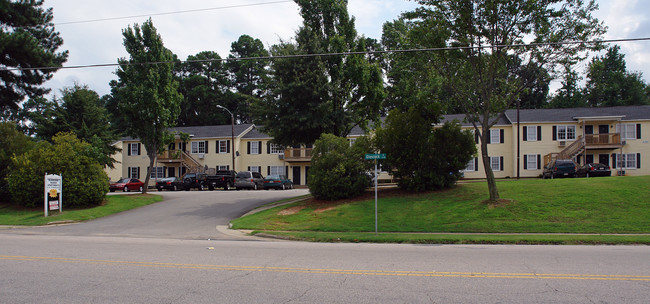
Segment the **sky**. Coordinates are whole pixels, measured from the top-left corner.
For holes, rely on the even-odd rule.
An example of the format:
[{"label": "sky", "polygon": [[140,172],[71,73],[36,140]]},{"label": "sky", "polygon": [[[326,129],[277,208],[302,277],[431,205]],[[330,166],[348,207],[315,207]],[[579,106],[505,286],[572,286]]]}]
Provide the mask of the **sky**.
[{"label": "sky", "polygon": [[[122,42],[122,30],[137,23],[141,24],[150,17],[162,38],[165,46],[182,59],[203,51],[216,51],[222,58],[228,56],[231,43],[245,34],[262,41],[267,48],[283,40],[291,40],[302,22],[298,7],[293,1],[273,0],[106,0],[45,0],[43,7],[53,7],[55,27],[65,42],[59,50],[69,50],[69,57],[64,66],[74,66],[116,63],[118,58],[128,57]],[[604,39],[640,38],[650,37],[650,6],[646,0],[596,0],[600,7],[595,14],[609,29]],[[417,6],[416,2],[403,0],[349,0],[348,12],[356,18],[356,27],[359,34],[380,40],[383,23],[399,18],[400,13],[412,10]],[[109,82],[115,78],[116,66],[95,68],[61,69],[44,86],[52,89],[52,93],[60,95],[59,90],[76,84],[87,85],[101,96],[110,93]],[[621,50],[625,55],[628,71],[642,72],[646,83],[650,78],[650,41],[620,43]],[[577,69],[583,69],[588,65],[585,61]],[[108,19],[94,22],[81,21]],[[557,81],[552,86],[560,86]],[[188,11],[171,14],[166,13]]]}]

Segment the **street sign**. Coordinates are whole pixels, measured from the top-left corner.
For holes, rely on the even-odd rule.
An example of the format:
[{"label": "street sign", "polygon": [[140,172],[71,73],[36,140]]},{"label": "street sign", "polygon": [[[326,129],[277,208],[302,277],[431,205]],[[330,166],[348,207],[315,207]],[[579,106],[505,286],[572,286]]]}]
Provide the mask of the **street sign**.
[{"label": "street sign", "polygon": [[365,154],[365,160],[385,159],[386,159],[386,154],[384,153],[381,154]]},{"label": "street sign", "polygon": [[44,180],[44,205],[45,216],[47,217],[50,210],[57,210],[62,211],[62,179],[61,175],[47,175],[46,173]]}]

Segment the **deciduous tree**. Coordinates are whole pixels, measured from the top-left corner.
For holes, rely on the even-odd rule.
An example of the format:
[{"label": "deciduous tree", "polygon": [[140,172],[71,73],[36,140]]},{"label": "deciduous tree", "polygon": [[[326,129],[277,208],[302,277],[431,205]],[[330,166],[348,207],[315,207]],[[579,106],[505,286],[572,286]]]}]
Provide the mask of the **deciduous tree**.
[{"label": "deciduous tree", "polygon": [[127,135],[138,138],[144,146],[150,161],[144,185],[148,185],[151,173],[157,155],[164,150],[171,136],[168,129],[173,126],[179,114],[182,95],[178,93],[178,82],[174,80],[172,70],[175,57],[171,51],[164,47],[162,39],[150,19],[139,26],[129,27],[123,31],[125,49],[130,55],[129,59],[122,58],[118,60],[120,66],[116,72],[120,81],[112,82],[114,95],[118,102],[118,109],[123,117],[128,118],[126,131]]}]

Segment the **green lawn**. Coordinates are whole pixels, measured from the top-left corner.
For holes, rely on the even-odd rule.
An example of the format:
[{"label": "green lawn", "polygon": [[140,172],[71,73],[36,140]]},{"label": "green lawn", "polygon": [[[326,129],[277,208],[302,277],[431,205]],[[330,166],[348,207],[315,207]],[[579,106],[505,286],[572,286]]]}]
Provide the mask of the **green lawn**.
[{"label": "green lawn", "polygon": [[[513,180],[504,180],[497,182],[501,197],[510,201],[499,206],[492,206],[482,203],[488,196],[485,182],[462,184],[450,190],[414,195],[404,195],[379,198],[379,231],[383,233],[393,232],[430,233],[532,233],[555,234],[559,233],[620,234],[650,234],[650,176],[639,177],[619,177],[543,180],[539,179]],[[337,202],[329,205],[310,201],[301,202],[268,210],[233,221],[233,228],[269,231],[303,231],[319,233],[325,238],[324,232],[358,233],[352,239],[365,235],[374,238],[374,225],[374,198],[365,201]],[[279,210],[289,208],[300,211],[287,215],[280,215]]]},{"label": "green lawn", "polygon": [[115,195],[107,196],[105,202],[102,206],[86,209],[66,209],[64,200],[64,212],[52,211],[48,217],[44,217],[44,212],[43,208],[37,209],[18,209],[4,205],[0,205],[0,225],[23,225],[27,226],[44,225],[53,222],[59,222],[72,221],[74,222],[85,221],[101,217],[151,204],[162,200],[162,196],[147,194],[148,195],[134,194],[132,195]]}]

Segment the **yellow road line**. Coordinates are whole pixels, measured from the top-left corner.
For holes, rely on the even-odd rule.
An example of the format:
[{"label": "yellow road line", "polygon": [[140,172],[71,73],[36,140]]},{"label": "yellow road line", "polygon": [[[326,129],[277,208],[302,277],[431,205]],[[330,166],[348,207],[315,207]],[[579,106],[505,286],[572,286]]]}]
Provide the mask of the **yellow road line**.
[{"label": "yellow road line", "polygon": [[650,276],[630,275],[571,274],[551,274],[529,273],[495,273],[473,272],[401,271],[379,270],[360,270],[338,269],[303,268],[281,267],[253,266],[219,265],[193,264],[166,263],[150,262],[124,261],[46,257],[16,256],[10,256],[0,255],[0,260],[39,261],[51,262],[74,263],[131,266],[188,269],[235,271],[281,272],[290,273],[332,274],[355,275],[378,276],[400,276],[423,277],[456,277],[479,278],[503,278],[526,279],[555,279],[578,280],[598,280],[621,281],[650,281]]}]

